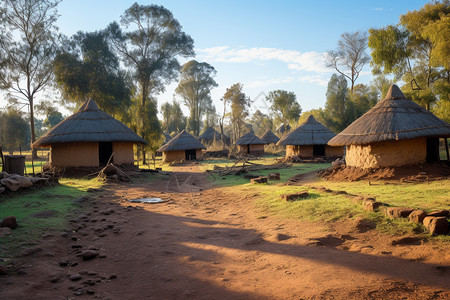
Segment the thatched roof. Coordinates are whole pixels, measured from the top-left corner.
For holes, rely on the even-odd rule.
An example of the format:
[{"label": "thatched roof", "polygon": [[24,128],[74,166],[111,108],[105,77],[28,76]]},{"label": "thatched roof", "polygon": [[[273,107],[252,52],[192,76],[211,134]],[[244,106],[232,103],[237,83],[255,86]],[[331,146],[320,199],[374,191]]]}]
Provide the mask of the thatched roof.
[{"label": "thatched roof", "polygon": [[[203,134],[200,135],[198,139],[201,141],[212,141],[214,140],[219,141],[223,138],[221,138],[221,134],[218,132],[212,127],[208,127]],[[224,140],[225,142],[229,142],[229,137],[225,135],[224,136]]]},{"label": "thatched roof", "polygon": [[236,143],[236,145],[252,145],[259,144],[263,144],[265,143],[252,132],[254,131],[250,131],[250,132],[241,137]]},{"label": "thatched roof", "polygon": [[351,124],[328,143],[329,145],[336,146],[355,144],[364,144],[387,141],[409,139],[421,137],[450,137],[450,125],[411,100],[408,100],[396,85],[392,85],[389,90],[385,99],[381,101],[365,114]]},{"label": "thatched roof", "polygon": [[316,120],[311,114],[307,120],[297,128],[282,138],[280,140],[276,145],[323,145],[327,144],[329,140],[337,135],[321,123]]},{"label": "thatched roof", "polygon": [[199,141],[194,137],[188,133],[184,130],[174,137],[167,143],[160,147],[157,151],[180,151],[198,149],[206,149],[206,147]]},{"label": "thatched roof", "polygon": [[261,139],[264,143],[265,144],[269,144],[273,143],[275,144],[280,140],[269,128],[261,137]]},{"label": "thatched roof", "polygon": [[277,133],[282,134],[289,132],[291,130],[291,126],[288,124],[281,124],[276,130]]},{"label": "thatched roof", "polygon": [[87,100],[76,113],[68,117],[62,121],[31,145],[33,148],[40,147],[45,147],[53,144],[75,142],[127,142],[147,144],[147,142],[125,125],[108,114],[99,109],[94,100]]}]

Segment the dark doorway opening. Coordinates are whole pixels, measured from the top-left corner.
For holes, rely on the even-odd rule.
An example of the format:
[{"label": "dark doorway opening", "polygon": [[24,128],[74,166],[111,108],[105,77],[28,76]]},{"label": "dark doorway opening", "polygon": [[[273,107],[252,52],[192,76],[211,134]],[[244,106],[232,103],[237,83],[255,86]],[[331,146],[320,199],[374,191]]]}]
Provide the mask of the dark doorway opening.
[{"label": "dark doorway opening", "polygon": [[190,150],[185,150],[185,159],[188,160],[196,160],[196,150],[194,149]]},{"label": "dark doorway opening", "polygon": [[[113,152],[113,149],[112,142],[99,142],[99,165],[101,166],[105,166],[108,162],[108,161],[111,156]],[[111,161],[112,163],[114,159],[112,157]]]},{"label": "dark doorway opening", "polygon": [[439,138],[433,137],[429,137],[428,139],[427,137],[426,143],[427,151],[426,160],[428,163],[437,162],[439,161]]},{"label": "dark doorway opening", "polygon": [[250,154],[250,145],[247,145],[247,154]]},{"label": "dark doorway opening", "polygon": [[314,157],[319,156],[325,156],[325,145],[313,145],[313,155]]}]

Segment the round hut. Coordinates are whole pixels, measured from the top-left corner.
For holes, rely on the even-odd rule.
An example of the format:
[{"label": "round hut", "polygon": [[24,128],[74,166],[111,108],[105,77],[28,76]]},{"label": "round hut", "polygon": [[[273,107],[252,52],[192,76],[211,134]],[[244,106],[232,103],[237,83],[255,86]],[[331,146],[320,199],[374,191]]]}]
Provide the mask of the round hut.
[{"label": "round hut", "polygon": [[435,161],[439,161],[439,152],[438,145],[439,137],[445,138],[450,137],[450,125],[411,100],[406,99],[404,95],[396,85],[391,85],[385,99],[381,101],[365,114],[351,124],[334,138],[329,141],[328,145],[335,146],[347,145],[346,158],[347,166],[366,168],[374,168],[409,165]]},{"label": "round hut", "polygon": [[280,139],[269,129],[262,135],[260,139],[265,143],[263,144],[276,144]]},{"label": "round hut", "polygon": [[240,138],[236,143],[237,147],[238,145],[238,150],[240,154],[257,156],[261,156],[264,155],[264,142],[253,133],[253,131],[250,131],[250,132]]},{"label": "round hut", "polygon": [[134,164],[134,157],[133,144],[147,144],[147,142],[125,125],[108,114],[99,109],[94,100],[87,100],[76,113],[65,119],[32,144],[32,148],[45,147],[50,147],[50,167],[97,167],[106,165],[108,161],[112,162],[116,165]]},{"label": "round hut", "polygon": [[316,120],[311,114],[306,121],[293,131],[281,138],[277,145],[281,145],[286,146],[286,157],[291,157],[295,156],[303,158],[325,157],[329,158],[338,157],[342,157],[344,154],[344,149],[341,145],[340,147],[326,146],[329,140],[337,135],[321,123]]},{"label": "round hut", "polygon": [[291,126],[288,124],[281,124],[276,130],[277,133],[281,135],[285,135],[286,134],[291,130]]},{"label": "round hut", "polygon": [[[198,139],[199,139],[201,143],[210,145],[215,141],[221,142],[222,140],[222,135],[218,132],[212,127],[208,127],[199,137]],[[225,135],[223,140],[225,144],[229,144],[230,140],[228,139],[230,138]]]},{"label": "round hut", "polygon": [[162,146],[156,151],[162,152],[163,156],[163,162],[168,162],[184,160],[197,160],[202,159],[203,154],[201,149],[206,149],[206,147],[194,137],[188,133],[184,130],[174,137],[168,142]]}]

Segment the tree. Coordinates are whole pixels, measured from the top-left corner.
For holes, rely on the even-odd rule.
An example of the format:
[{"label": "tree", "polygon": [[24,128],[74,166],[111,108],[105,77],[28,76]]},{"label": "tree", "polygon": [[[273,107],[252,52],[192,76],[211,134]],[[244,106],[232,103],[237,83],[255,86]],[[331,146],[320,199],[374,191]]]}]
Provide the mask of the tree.
[{"label": "tree", "polygon": [[338,49],[334,50],[328,51],[325,57],[327,67],[334,68],[337,72],[350,80],[351,84],[351,92],[353,90],[355,83],[359,76],[362,69],[370,60],[370,56],[366,53],[367,45],[367,33],[358,31],[353,33],[345,33],[341,35],[341,38],[338,42]]},{"label": "tree", "polygon": [[[130,31],[123,31],[116,22],[110,24],[109,29],[115,48],[121,56],[125,64],[133,69],[133,77],[139,89],[142,110],[146,109],[149,97],[165,90],[165,85],[176,79],[180,67],[177,56],[189,57],[194,55],[192,38],[182,31],[182,27],[169,10],[161,6],[155,5],[141,5],[134,3],[121,17],[121,25]],[[160,135],[160,126],[149,128],[150,124],[156,124],[145,118],[140,120],[140,132],[155,132]],[[146,113],[142,114],[152,119],[156,117],[157,109],[154,117]]]},{"label": "tree", "polygon": [[131,96],[132,90],[131,83],[123,70],[121,70],[118,57],[112,50],[108,40],[108,35],[106,31],[89,32],[79,32],[72,37],[70,42],[67,42],[68,46],[55,57],[54,68],[57,86],[62,93],[66,102],[74,102],[80,105],[88,99],[94,99],[99,106],[105,111],[110,114],[123,117],[124,112],[126,112],[131,103]]},{"label": "tree", "polygon": [[341,75],[333,74],[328,84],[326,95],[327,100],[326,101],[324,112],[324,117],[327,126],[337,132],[342,131],[349,123],[347,122],[348,114],[348,107],[349,103],[347,83],[345,76]]},{"label": "tree", "polygon": [[346,116],[347,120],[346,120],[348,125],[360,117],[376,104],[378,101],[378,93],[375,89],[363,84],[356,84],[352,93],[350,91],[348,100]]},{"label": "tree", "polygon": [[55,106],[49,101],[42,101],[39,103],[40,104],[35,106],[36,111],[37,111],[46,116],[44,120],[42,125],[46,127],[47,127],[48,130],[52,128],[64,119],[63,115],[59,112]]},{"label": "tree", "polygon": [[254,131],[256,135],[261,136],[266,131],[273,128],[273,120],[267,115],[263,113],[259,110],[256,110],[251,119],[250,122]]},{"label": "tree", "polygon": [[217,86],[217,84],[213,78],[217,71],[210,65],[206,63],[200,63],[194,60],[192,60],[183,65],[180,81],[175,91],[179,95],[183,98],[185,104],[190,110],[190,115],[188,121],[189,129],[193,131],[194,134],[198,136],[200,132],[201,118],[208,108],[212,108],[212,100],[210,94],[211,89]]},{"label": "tree", "polygon": [[[0,88],[6,89],[11,97],[17,97],[26,101],[29,108],[29,114],[31,137],[31,144],[36,140],[34,120],[34,105],[37,94],[50,84],[53,78],[52,65],[57,48],[57,29],[55,24],[58,17],[56,7],[60,1],[56,0],[3,0],[0,9],[0,29],[4,34],[0,44],[3,60],[0,64],[4,67],[0,68]],[[33,149],[33,158],[37,152]]]},{"label": "tree", "polygon": [[378,73],[393,74],[407,83],[402,89],[406,96],[422,105],[427,109],[431,109],[434,103],[439,99],[449,101],[450,79],[450,63],[448,58],[450,54],[449,40],[450,32],[450,6],[448,1],[426,4],[421,9],[412,11],[400,16],[400,24],[396,26],[389,26],[379,29],[369,29],[369,45],[371,51],[373,71]]},{"label": "tree", "polygon": [[286,124],[293,123],[297,122],[300,116],[302,110],[299,104],[296,100],[296,96],[295,93],[282,90],[276,90],[270,92],[266,99],[266,100],[272,104],[271,107],[272,112],[276,115],[276,117],[281,123]]},{"label": "tree", "polygon": [[223,97],[225,103],[231,103],[231,111],[229,115],[230,121],[232,128],[232,136],[234,141],[240,138],[245,125],[244,119],[248,116],[249,112],[248,110],[250,106],[251,102],[249,98],[242,92],[243,86],[241,83],[236,83],[227,89]]},{"label": "tree", "polygon": [[168,102],[161,105],[161,110],[163,117],[163,129],[169,133],[182,131],[186,126],[186,117],[184,116],[179,103],[177,101],[173,100],[172,104]]},{"label": "tree", "polygon": [[322,108],[318,108],[320,109],[311,109],[313,110],[303,112],[300,117],[298,121],[298,125],[300,125],[307,121],[310,115],[313,115],[316,120],[324,124],[327,124],[326,119],[324,116],[324,112]]},{"label": "tree", "polygon": [[0,112],[0,144],[6,146],[11,156],[14,150],[26,144],[29,134],[29,130],[27,122],[23,117],[23,114],[19,110],[9,107],[6,112]]}]

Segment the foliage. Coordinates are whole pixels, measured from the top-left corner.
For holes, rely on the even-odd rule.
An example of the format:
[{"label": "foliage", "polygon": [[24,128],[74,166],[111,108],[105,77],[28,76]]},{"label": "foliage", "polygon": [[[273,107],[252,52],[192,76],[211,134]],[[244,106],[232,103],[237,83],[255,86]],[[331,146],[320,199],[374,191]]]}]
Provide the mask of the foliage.
[{"label": "foliage", "polygon": [[184,64],[181,70],[181,78],[177,88],[176,88],[175,92],[183,98],[185,104],[190,110],[190,115],[188,119],[188,129],[192,131],[197,136],[199,135],[201,122],[203,116],[207,111],[210,115],[213,109],[213,107],[210,92],[212,88],[217,87],[217,84],[213,78],[217,72],[212,66],[207,63],[202,63],[192,60]]},{"label": "foliage", "polygon": [[353,33],[343,33],[340,40],[338,42],[338,49],[333,51],[328,51],[325,57],[327,65],[327,67],[335,69],[339,74],[341,74],[351,81],[351,92],[354,89],[355,83],[359,76],[362,69],[370,60],[370,56],[366,53],[367,45],[367,33],[358,31]]},{"label": "foliage", "polygon": [[29,117],[32,144],[36,138],[34,124],[34,104],[37,94],[50,84],[53,78],[52,65],[53,59],[57,49],[57,28],[55,24],[58,17],[56,8],[59,2],[58,0],[3,0],[0,5],[0,41],[0,67],[0,88],[7,90],[10,96],[25,100],[29,108]]},{"label": "foliage", "polygon": [[179,103],[175,99],[172,103],[166,102],[161,105],[161,110],[163,117],[163,130],[164,130],[170,133],[175,132],[179,132],[186,128],[186,117],[184,116]]},{"label": "foliage", "polygon": [[327,98],[325,106],[325,119],[326,123],[325,125],[336,132],[339,132],[349,125],[348,121],[348,117],[349,107],[351,111],[353,108],[350,103],[348,93],[347,82],[344,76],[342,75],[333,74],[328,84],[326,96]]},{"label": "foliage", "polygon": [[300,117],[297,123],[299,125],[300,125],[307,121],[308,117],[311,115],[319,122],[325,125],[326,124],[326,120],[324,112],[322,108],[318,108],[320,109],[311,109],[313,110],[303,112]]},{"label": "foliage", "polygon": [[232,128],[232,137],[233,141],[237,141],[240,138],[246,127],[244,120],[248,116],[249,112],[249,108],[251,103],[250,98],[245,95],[242,90],[244,86],[240,83],[236,83],[227,89],[223,97],[224,103],[230,103],[231,108],[231,112],[229,115],[230,121]]},{"label": "foliage", "polygon": [[9,152],[12,156],[14,150],[25,145],[29,137],[29,130],[27,122],[23,117],[23,114],[18,110],[10,106],[6,112],[0,112],[0,145],[3,145],[3,150],[9,150]]},{"label": "foliage", "polygon": [[[51,129],[52,128],[64,119],[63,115],[59,112],[55,106],[49,101],[42,101],[39,103],[40,104],[35,106],[36,111],[37,111],[46,116],[46,117],[43,121],[42,125],[46,127],[47,129]],[[38,132],[38,126],[36,126],[36,132]],[[35,120],[36,125],[38,125],[36,121]]]},{"label": "foliage", "polygon": [[270,130],[274,129],[273,128],[273,119],[259,110],[257,110],[252,116],[250,120],[250,123],[253,129],[254,133],[258,136],[264,135],[265,131]]},{"label": "foliage", "polygon": [[269,92],[266,100],[272,104],[271,107],[272,112],[275,114],[276,118],[284,124],[294,123],[298,121],[302,110],[298,102],[297,102],[295,93],[282,90],[277,90]]},{"label": "foliage", "polygon": [[108,41],[108,31],[97,31],[95,32],[79,32],[71,38],[70,42],[67,42],[68,46],[57,55],[55,59],[54,68],[57,86],[67,102],[74,102],[80,105],[88,99],[94,99],[101,109],[112,115],[121,115],[131,103],[131,95],[132,91],[131,84],[124,71],[121,70],[118,57],[113,51]]}]

